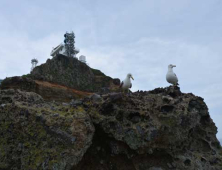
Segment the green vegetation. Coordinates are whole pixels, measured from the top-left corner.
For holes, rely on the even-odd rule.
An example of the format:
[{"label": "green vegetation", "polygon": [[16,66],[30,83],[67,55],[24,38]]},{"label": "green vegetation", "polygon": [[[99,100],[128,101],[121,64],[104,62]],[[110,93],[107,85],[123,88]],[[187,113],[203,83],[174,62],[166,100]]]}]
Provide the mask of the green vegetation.
[{"label": "green vegetation", "polygon": [[91,68],[92,71],[95,76],[107,76],[99,70]]},{"label": "green vegetation", "polygon": [[27,75],[22,75],[23,78],[31,78],[31,74],[25,74]]}]

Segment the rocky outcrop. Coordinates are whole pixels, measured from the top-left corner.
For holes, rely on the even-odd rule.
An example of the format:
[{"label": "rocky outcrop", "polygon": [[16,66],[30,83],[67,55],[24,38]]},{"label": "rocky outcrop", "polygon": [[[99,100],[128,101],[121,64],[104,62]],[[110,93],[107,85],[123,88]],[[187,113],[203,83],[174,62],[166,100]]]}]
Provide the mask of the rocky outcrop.
[{"label": "rocky outcrop", "polygon": [[0,131],[1,135],[0,142],[0,169],[8,170],[11,169],[16,170],[40,169],[47,170],[52,169],[59,170],[70,169],[81,160],[82,157],[92,143],[92,139],[94,132],[94,127],[88,114],[80,107],[71,107],[64,105],[60,105],[56,103],[45,103],[41,96],[31,92],[24,92],[17,90],[4,90],[0,92]]},{"label": "rocky outcrop", "polygon": [[179,170],[205,170],[222,169],[222,161],[220,153],[220,145],[216,137],[217,129],[210,116],[206,105],[201,97],[194,96],[193,94],[184,94],[180,92],[179,88],[176,87],[160,88],[147,92],[137,92],[128,96],[117,93],[103,96],[100,103],[93,102],[94,107],[90,107],[89,113],[96,127],[96,134],[94,138],[93,144],[87,152],[82,160],[75,169],[79,170],[101,169],[142,170],[154,170],[152,169],[168,170],[172,169]]},{"label": "rocky outcrop", "polygon": [[70,102],[72,99],[83,98],[90,95],[94,92],[101,94],[104,94],[119,90],[120,80],[118,79],[113,79],[107,76],[100,71],[95,69],[90,68],[89,66],[75,58],[67,57],[62,55],[58,55],[52,59],[48,59],[46,63],[36,67],[30,74],[19,77],[19,76],[7,78],[3,80],[2,84],[0,85],[0,89],[18,89],[23,90],[29,92],[34,92],[42,96],[45,100],[49,101]]},{"label": "rocky outcrop", "polygon": [[115,81],[110,77],[107,76],[101,72],[101,71],[90,68],[89,66],[84,63],[80,62],[78,59],[62,55],[58,55],[52,59],[48,59],[46,63],[36,67],[31,73],[30,77],[35,80],[47,81],[49,82],[58,84],[78,90],[90,92],[97,92],[101,91],[102,88],[109,88],[114,85]]},{"label": "rocky outcrop", "polygon": [[87,92],[79,91],[75,89],[64,86],[58,84],[47,82],[48,81],[33,80],[29,78],[25,77],[10,77],[12,78],[7,78],[2,82],[1,89],[19,89],[28,92],[34,92],[40,95],[47,101],[48,101],[69,102],[74,99],[77,99],[86,97],[92,94],[92,93]]},{"label": "rocky outcrop", "polygon": [[66,169],[81,170],[190,170],[221,170],[222,166],[222,156],[221,147],[216,137],[217,129],[210,116],[207,107],[202,98],[191,94],[185,94],[181,92],[179,88],[171,86],[167,88],[158,88],[151,91],[139,91],[128,95],[120,93],[112,93],[101,95],[95,94],[83,99],[78,100],[74,100],[70,103],[44,102],[40,96],[34,93],[30,93],[13,90],[4,90],[0,91],[0,131],[2,136],[0,144],[0,169],[57,169],[62,170]]}]

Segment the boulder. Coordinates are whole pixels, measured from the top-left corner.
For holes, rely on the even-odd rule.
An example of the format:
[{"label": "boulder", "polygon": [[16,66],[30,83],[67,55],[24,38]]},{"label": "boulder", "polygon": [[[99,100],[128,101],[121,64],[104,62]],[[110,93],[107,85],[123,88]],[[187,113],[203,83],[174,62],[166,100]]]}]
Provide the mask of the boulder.
[{"label": "boulder", "polygon": [[0,90],[0,131],[1,135],[0,142],[0,169],[11,169],[15,170],[36,169],[41,169],[46,170],[50,169],[61,170],[70,169],[79,162],[91,144],[94,133],[94,127],[89,116],[82,107],[75,108],[61,105],[55,102],[49,103],[45,102],[41,96],[31,92],[23,92],[18,90],[14,90]]},{"label": "boulder", "polygon": [[96,103],[92,101],[92,105],[88,111],[96,128],[96,132],[92,146],[87,152],[82,160],[78,165],[77,170],[84,169],[84,170],[95,169],[112,169],[125,170],[129,169],[136,170],[161,169],[166,170],[170,169],[183,170],[195,170],[200,169],[207,170],[214,169],[220,170],[222,166],[222,161],[220,153],[220,144],[216,137],[217,129],[209,114],[208,109],[203,99],[190,93],[188,94],[182,93],[178,87],[171,86],[166,88],[158,88],[151,91],[138,92],[128,95],[124,95],[120,93],[115,93],[107,95],[103,95],[100,103]]},{"label": "boulder", "polygon": [[83,99],[76,99],[69,102],[60,103],[55,101],[51,102],[45,101],[41,96],[36,93],[10,89],[8,90],[0,90],[0,169],[12,169],[16,170],[31,169],[81,170],[195,170],[221,170],[222,164],[222,152],[220,144],[216,137],[217,128],[211,118],[203,98],[194,95],[190,93],[182,93],[178,87],[171,86],[166,88],[159,88],[149,91],[140,91],[129,94],[119,93],[97,94],[95,93]]}]

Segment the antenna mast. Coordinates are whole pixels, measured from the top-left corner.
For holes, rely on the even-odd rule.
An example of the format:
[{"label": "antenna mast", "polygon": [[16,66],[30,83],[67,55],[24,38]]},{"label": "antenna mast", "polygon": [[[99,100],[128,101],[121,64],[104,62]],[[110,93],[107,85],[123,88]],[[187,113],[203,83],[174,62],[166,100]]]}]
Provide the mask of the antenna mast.
[{"label": "antenna mast", "polygon": [[72,57],[76,55],[77,54],[75,48],[74,43],[75,45],[75,39],[74,41],[75,37],[75,35],[72,31],[71,33],[67,33],[64,35],[65,39],[65,41],[64,39],[66,53],[68,57]]}]

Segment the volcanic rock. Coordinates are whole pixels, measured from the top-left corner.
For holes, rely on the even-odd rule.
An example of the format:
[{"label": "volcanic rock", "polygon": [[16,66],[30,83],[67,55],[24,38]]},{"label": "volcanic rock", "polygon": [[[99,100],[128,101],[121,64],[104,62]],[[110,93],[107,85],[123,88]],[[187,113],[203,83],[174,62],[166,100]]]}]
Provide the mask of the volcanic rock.
[{"label": "volcanic rock", "polygon": [[63,103],[55,102],[45,102],[41,96],[34,93],[24,92],[17,90],[1,90],[0,93],[0,169],[12,169],[16,170],[31,169],[82,170],[222,170],[222,152],[220,144],[216,137],[217,129],[209,113],[203,98],[194,95],[190,93],[182,93],[178,87],[171,86],[166,88],[158,88],[151,91],[140,91],[130,94],[116,93],[100,94],[94,94],[82,99],[77,99],[70,102]]},{"label": "volcanic rock", "polygon": [[19,90],[0,90],[0,132],[1,136],[0,141],[0,169],[10,170],[9,169],[17,170],[40,169],[44,170],[55,169],[61,170],[70,169],[79,162],[84,154],[92,143],[92,139],[95,129],[88,114],[81,107],[75,108],[64,106],[54,102],[50,103],[44,102],[43,98],[35,93],[29,92],[23,92]]},{"label": "volcanic rock", "polygon": [[36,67],[34,69],[31,73],[30,77],[35,80],[38,80],[45,81],[62,85],[78,90],[82,91],[93,92],[97,92],[101,91],[101,88],[107,88],[109,89],[114,86],[118,86],[119,84],[119,79],[111,79],[113,78],[107,76],[100,71],[95,69],[90,68],[89,66],[75,58],[69,57],[62,55],[58,55],[52,59],[48,59],[46,63]]},{"label": "volcanic rock", "polygon": [[[171,86],[167,88],[159,88],[146,92],[137,92],[129,95],[125,95],[118,93],[109,94],[109,98],[104,94],[102,102],[91,107],[88,111],[96,128],[96,132],[93,140],[93,144],[84,156],[82,160],[75,169],[80,170],[100,169],[135,170],[149,170],[157,169],[168,170],[172,169],[179,170],[218,170],[222,169],[222,161],[220,145],[216,137],[217,129],[209,114],[208,109],[202,98],[191,94],[183,94],[178,87]],[[101,149],[97,150],[98,146]]]}]

